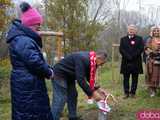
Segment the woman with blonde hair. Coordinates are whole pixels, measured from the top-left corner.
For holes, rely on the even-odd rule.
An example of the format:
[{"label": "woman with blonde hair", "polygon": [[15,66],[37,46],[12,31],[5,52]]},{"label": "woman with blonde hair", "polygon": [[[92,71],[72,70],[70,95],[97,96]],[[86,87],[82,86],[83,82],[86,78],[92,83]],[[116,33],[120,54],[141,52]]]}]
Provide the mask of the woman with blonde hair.
[{"label": "woman with blonde hair", "polygon": [[160,87],[160,27],[156,26],[151,29],[152,37],[147,43],[145,48],[145,52],[147,55],[147,62],[146,66],[147,72],[147,77],[146,82],[150,92],[150,96],[152,97],[155,96],[157,88]]}]

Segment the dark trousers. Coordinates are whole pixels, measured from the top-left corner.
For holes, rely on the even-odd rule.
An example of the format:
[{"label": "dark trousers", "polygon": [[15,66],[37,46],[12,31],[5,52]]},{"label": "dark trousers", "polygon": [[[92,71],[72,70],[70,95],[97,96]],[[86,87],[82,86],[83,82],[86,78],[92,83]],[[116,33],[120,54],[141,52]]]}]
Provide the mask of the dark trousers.
[{"label": "dark trousers", "polygon": [[[137,93],[136,92],[138,81],[138,74],[126,73],[128,74],[123,74],[124,80],[123,82],[124,92],[126,95],[133,94],[133,95]],[[129,81],[130,75],[132,75],[132,79],[131,90],[130,89],[130,82]]]},{"label": "dark trousers", "polygon": [[60,116],[64,108],[66,102],[67,104],[69,114],[69,118],[74,120],[74,119],[76,120],[77,114],[77,98],[78,94],[76,88],[75,81],[72,83],[69,84],[65,81],[67,80],[52,80],[53,89],[53,93],[52,108],[51,106],[52,110],[53,120],[60,120]]}]

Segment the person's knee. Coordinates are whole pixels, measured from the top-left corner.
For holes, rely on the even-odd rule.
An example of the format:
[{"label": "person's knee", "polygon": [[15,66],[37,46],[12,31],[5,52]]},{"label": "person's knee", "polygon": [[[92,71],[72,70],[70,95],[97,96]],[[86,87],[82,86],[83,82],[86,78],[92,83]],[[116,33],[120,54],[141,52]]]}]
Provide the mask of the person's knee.
[{"label": "person's knee", "polygon": [[53,97],[53,104],[55,104],[59,106],[63,105],[64,104],[65,104],[67,97],[65,96],[57,96]]},{"label": "person's knee", "polygon": [[79,94],[73,94],[69,96],[68,99],[69,100],[73,101],[77,101],[78,95]]},{"label": "person's knee", "polygon": [[[53,94],[53,102],[60,103],[62,103],[66,101],[67,97],[67,94],[64,89],[62,92],[62,89],[59,89],[59,91],[54,91]],[[60,93],[60,91],[61,91],[61,92]]]},{"label": "person's knee", "polygon": [[77,99],[78,96],[78,92],[77,91],[73,93],[73,96]]},{"label": "person's knee", "polygon": [[77,99],[78,95],[78,93],[76,89],[74,88],[75,89],[72,88],[68,90],[67,93],[68,99]]}]

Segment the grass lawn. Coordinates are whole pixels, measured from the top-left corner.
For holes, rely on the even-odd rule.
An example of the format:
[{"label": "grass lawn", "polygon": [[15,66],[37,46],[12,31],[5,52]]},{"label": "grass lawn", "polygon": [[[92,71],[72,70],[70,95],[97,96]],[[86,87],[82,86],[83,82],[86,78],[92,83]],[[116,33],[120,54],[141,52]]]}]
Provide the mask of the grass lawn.
[{"label": "grass lawn", "polygon": [[[98,83],[109,92],[113,94],[116,98],[118,101],[118,103],[113,105],[114,104],[111,105],[112,109],[113,110],[109,113],[108,114],[108,120],[136,120],[136,112],[143,109],[155,109],[159,108],[160,110],[160,90],[156,97],[152,98],[149,97],[148,92],[145,87],[144,84],[144,78],[142,74],[139,79],[139,83],[137,91],[137,95],[135,99],[131,98],[127,99],[122,99],[123,95],[122,83],[122,78],[120,77],[121,79],[117,79],[113,81],[111,77],[111,72],[109,64],[108,67],[102,68],[104,69],[99,72],[102,74],[100,74]],[[90,105],[86,103],[87,98],[84,94],[80,88],[78,88],[79,93],[78,110],[78,114],[84,116],[82,117],[86,120],[97,120],[97,116],[98,112],[96,105]],[[10,114],[11,114],[9,89],[6,85],[1,91],[2,92],[0,97],[0,119],[3,120],[10,120]],[[49,89],[49,95],[51,99],[52,88],[51,90],[51,82],[49,81],[47,81],[48,91]],[[63,118],[61,119],[66,120],[67,120],[67,110],[65,107],[63,114],[62,113]],[[118,72],[117,70],[116,76],[118,76]]]}]

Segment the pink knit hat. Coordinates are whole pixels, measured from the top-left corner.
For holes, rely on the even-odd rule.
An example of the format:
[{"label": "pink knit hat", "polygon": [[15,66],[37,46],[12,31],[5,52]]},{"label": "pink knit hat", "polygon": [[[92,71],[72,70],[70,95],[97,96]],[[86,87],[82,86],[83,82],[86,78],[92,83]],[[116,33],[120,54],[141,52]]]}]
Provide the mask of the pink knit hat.
[{"label": "pink knit hat", "polygon": [[[34,8],[32,8],[28,3],[28,7],[24,10],[22,10],[21,20],[23,25],[28,26],[30,26],[38,24],[42,24],[43,22],[43,18],[41,14]],[[23,2],[22,5],[24,4]]]}]

